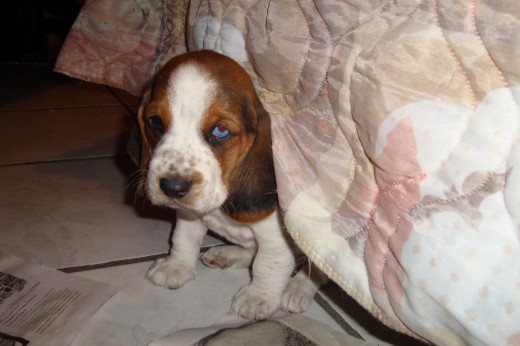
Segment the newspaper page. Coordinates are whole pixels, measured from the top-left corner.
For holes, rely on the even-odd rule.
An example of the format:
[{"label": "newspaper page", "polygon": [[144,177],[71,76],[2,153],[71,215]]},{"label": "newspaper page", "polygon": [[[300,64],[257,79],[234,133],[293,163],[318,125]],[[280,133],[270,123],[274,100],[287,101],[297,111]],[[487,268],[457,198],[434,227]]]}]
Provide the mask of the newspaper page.
[{"label": "newspaper page", "polygon": [[79,330],[85,325],[87,321],[112,295],[116,293],[116,289],[108,285],[82,278],[73,276],[47,267],[28,262],[14,256],[6,254],[0,252],[0,337],[8,338],[24,344],[47,346],[54,346],[69,345]]}]

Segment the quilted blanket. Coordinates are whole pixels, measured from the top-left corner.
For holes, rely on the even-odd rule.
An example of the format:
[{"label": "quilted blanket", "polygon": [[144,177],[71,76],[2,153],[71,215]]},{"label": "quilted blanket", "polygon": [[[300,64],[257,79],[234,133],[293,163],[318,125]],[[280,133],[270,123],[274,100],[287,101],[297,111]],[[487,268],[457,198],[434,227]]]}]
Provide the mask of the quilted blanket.
[{"label": "quilted blanket", "polygon": [[289,233],[312,261],[345,291],[390,328],[439,344],[520,345],[520,2],[516,0],[297,0],[286,1],[232,0],[157,0],[122,2],[88,0],[61,53],[55,69],[69,75],[123,88],[138,95],[158,67],[171,55],[187,50],[212,49],[223,53],[240,62],[252,76],[262,100],[273,119],[274,149],[279,198]]}]

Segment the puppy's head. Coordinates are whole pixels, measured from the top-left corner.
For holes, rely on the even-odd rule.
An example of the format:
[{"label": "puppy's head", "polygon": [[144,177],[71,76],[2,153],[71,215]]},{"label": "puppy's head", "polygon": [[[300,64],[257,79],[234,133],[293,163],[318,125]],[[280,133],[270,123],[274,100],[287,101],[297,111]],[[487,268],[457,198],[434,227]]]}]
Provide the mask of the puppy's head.
[{"label": "puppy's head", "polygon": [[144,145],[142,164],[145,172],[144,187],[152,203],[169,207],[188,209],[203,215],[221,206],[234,219],[245,222],[256,221],[271,213],[276,207],[276,190],[271,147],[270,121],[258,98],[250,78],[240,65],[229,58],[211,51],[199,51],[176,56],[160,70],[151,88],[144,97],[138,118]]}]

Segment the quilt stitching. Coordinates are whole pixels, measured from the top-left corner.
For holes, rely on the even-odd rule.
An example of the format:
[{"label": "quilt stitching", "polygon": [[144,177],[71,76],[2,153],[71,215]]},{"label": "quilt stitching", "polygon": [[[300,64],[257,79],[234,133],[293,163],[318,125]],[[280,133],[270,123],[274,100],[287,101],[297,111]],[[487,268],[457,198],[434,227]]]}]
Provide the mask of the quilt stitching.
[{"label": "quilt stitching", "polygon": [[439,13],[439,7],[438,0],[434,0],[435,12],[434,10],[436,25],[440,32],[442,36],[444,42],[446,46],[450,52],[452,57],[459,67],[461,72],[462,72],[466,81],[466,85],[468,89],[471,94],[472,104],[472,108],[474,109],[478,103],[476,96],[476,94],[469,77],[465,68],[461,60],[456,53],[453,48],[449,41],[446,37],[444,30],[440,24]]},{"label": "quilt stitching", "polygon": [[298,231],[289,224],[287,228],[291,235],[299,246],[318,267],[322,271],[339,285],[343,288],[342,289],[355,299],[360,304],[367,310],[371,312],[378,319],[388,326],[396,330],[409,335],[413,335],[410,331],[401,324],[394,320],[387,317],[373,301],[365,298],[365,296],[352,286],[333,269],[309,244],[299,233]]},{"label": "quilt stitching", "polygon": [[491,54],[488,48],[482,39],[482,37],[478,28],[476,18],[476,0],[472,0],[469,4],[468,6],[470,7],[472,14],[472,22],[475,34],[480,43],[485,50],[488,57],[493,64],[497,71],[497,73],[502,81],[503,81],[504,86],[509,86],[509,84],[505,78],[503,73],[502,71],[496,63]]},{"label": "quilt stitching", "polygon": [[[446,45],[449,49],[453,58],[458,64],[460,69],[464,75],[466,80],[466,84],[471,93],[473,102],[473,107],[474,109],[477,103],[474,89],[469,81],[469,79],[460,59],[456,54],[446,38],[443,30],[440,24],[438,13],[438,0],[434,0],[436,25],[440,31]],[[401,212],[396,221],[394,222],[393,231],[388,237],[386,243],[385,252],[383,255],[383,264],[380,271],[377,273],[383,284],[384,292],[386,299],[390,300],[388,292],[386,288],[386,282],[384,279],[384,272],[387,265],[388,256],[390,252],[390,248],[389,244],[391,240],[396,234],[403,215],[408,213],[410,210],[415,208],[415,205],[407,210]],[[371,212],[368,224],[366,226],[368,230],[373,221],[373,217],[377,206],[376,204]],[[461,136],[467,131],[467,127],[462,131]],[[381,200],[378,193],[378,198],[376,203]],[[486,185],[483,183],[479,186],[481,188]],[[383,192],[384,194],[391,189],[389,188],[388,190]],[[489,175],[486,181],[490,179]],[[451,156],[451,153],[447,156]],[[392,187],[396,185],[392,185]]]},{"label": "quilt stitching", "polygon": [[[304,110],[310,107],[320,95],[320,91],[325,85],[326,80],[330,65],[331,57],[333,49],[331,49],[332,40],[328,26],[324,18],[320,16],[326,28],[326,34],[321,36],[323,38],[326,36],[328,40],[322,39],[324,44],[327,40],[330,44],[326,46],[330,51],[327,55],[327,61],[324,65],[323,78],[319,83],[320,87],[316,89],[316,94],[312,96],[308,103],[297,108],[293,114]],[[298,1],[298,6],[304,18],[307,23],[307,29],[310,37],[309,39],[304,60],[297,78],[299,86],[302,82],[305,67],[308,65],[310,50],[309,48],[311,47],[313,42],[318,42],[315,38],[315,34],[314,34],[308,19],[308,15],[304,10]]]}]

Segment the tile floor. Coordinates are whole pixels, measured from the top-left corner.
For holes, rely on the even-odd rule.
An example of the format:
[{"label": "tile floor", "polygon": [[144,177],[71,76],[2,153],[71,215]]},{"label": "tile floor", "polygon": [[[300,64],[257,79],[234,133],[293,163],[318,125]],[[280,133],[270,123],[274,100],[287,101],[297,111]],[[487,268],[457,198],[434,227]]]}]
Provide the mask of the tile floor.
[{"label": "tile floor", "polygon": [[[113,285],[119,289],[118,293],[96,313],[79,335],[75,345],[145,345],[153,339],[178,329],[210,324],[228,310],[233,293],[249,279],[247,270],[227,271],[212,270],[200,265],[198,278],[188,284],[185,290],[170,291],[155,287],[144,280],[144,275],[153,258],[166,254],[173,216],[170,211],[153,209],[145,203],[134,203],[131,176],[136,169],[126,153],[126,141],[134,119],[138,99],[121,91],[55,74],[42,67],[0,66],[0,229],[1,235],[0,250],[28,260]],[[307,315],[340,330],[359,334],[367,340],[380,344],[413,344],[412,340],[392,332],[373,319],[334,285],[328,285],[317,297]],[[208,237],[205,247],[219,242],[215,238]]]}]

